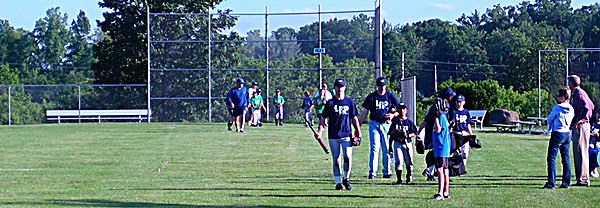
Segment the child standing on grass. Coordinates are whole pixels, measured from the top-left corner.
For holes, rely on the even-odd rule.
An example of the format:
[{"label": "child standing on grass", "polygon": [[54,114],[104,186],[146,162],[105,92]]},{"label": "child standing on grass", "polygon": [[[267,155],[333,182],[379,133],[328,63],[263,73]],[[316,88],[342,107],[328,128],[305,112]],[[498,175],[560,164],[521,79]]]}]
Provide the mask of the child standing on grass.
[{"label": "child standing on grass", "polygon": [[312,110],[314,108],[313,104],[313,100],[309,91],[305,91],[304,94],[305,98],[304,96],[302,107],[304,110],[304,116],[306,120],[308,123],[304,125],[308,125],[313,126],[314,124]]},{"label": "child standing on grass", "polygon": [[[591,128],[590,147],[589,145],[590,157],[590,176],[596,178],[600,177],[600,175],[597,168],[600,162],[600,161],[597,160],[597,154],[599,154],[600,146],[599,148],[600,142],[600,110],[596,115],[596,122],[592,124]],[[592,162],[595,160],[595,163]]]},{"label": "child standing on grass", "polygon": [[280,125],[280,126],[284,125],[282,123],[284,115],[284,108],[285,100],[283,96],[281,94],[281,90],[277,89],[275,95],[274,99],[275,111],[275,125]]},{"label": "child standing on grass", "polygon": [[438,173],[438,180],[439,188],[438,192],[433,197],[434,200],[442,200],[445,198],[450,198],[449,189],[449,181],[448,158],[450,157],[451,141],[449,130],[448,109],[448,105],[446,99],[436,99],[435,107],[437,115],[434,122],[433,139],[432,143],[433,145],[433,150],[435,158],[435,167]]},{"label": "child standing on grass", "polygon": [[401,115],[393,118],[389,131],[390,136],[389,145],[389,153],[391,157],[395,158],[395,168],[397,180],[394,184],[398,185],[402,184],[402,173],[404,162],[407,170],[406,175],[406,184],[413,184],[412,172],[413,168],[413,156],[412,139],[417,137],[416,132],[417,132],[417,128],[413,121],[407,118],[408,109],[404,103],[400,103],[398,107]]},{"label": "child standing on grass", "polygon": [[562,182],[559,188],[569,188],[570,186],[571,174],[569,152],[569,147],[571,138],[570,131],[570,125],[574,117],[574,109],[569,103],[570,95],[570,91],[566,89],[560,89],[557,93],[557,99],[558,103],[549,114],[547,118],[547,122],[549,126],[548,132],[552,134],[549,141],[547,157],[547,162],[548,180],[543,187],[545,189],[554,189],[556,185],[556,157],[560,149],[563,167]]},{"label": "child standing on grass", "polygon": [[261,91],[262,90],[258,89],[254,91],[254,94],[250,101],[250,106],[248,107],[252,109],[252,116],[250,122],[251,127],[262,126],[261,120],[262,116],[262,110],[265,110],[265,107],[263,103],[263,98],[261,95]]}]

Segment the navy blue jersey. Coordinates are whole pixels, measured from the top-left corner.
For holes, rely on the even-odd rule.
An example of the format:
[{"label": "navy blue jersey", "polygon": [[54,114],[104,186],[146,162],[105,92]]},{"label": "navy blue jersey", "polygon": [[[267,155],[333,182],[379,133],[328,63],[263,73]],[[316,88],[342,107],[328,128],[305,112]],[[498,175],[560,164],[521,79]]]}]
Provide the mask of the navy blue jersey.
[{"label": "navy blue jersey", "polygon": [[468,126],[472,121],[469,111],[467,109],[463,109],[462,111],[455,109],[450,112],[450,118],[455,122],[455,126],[453,128],[454,131],[459,131],[457,132],[466,131],[468,132]]},{"label": "navy blue jersey", "polygon": [[304,108],[304,112],[310,112],[311,107],[313,104],[313,99],[309,97],[305,97],[303,101],[303,105],[302,107]]},{"label": "navy blue jersey", "polygon": [[234,87],[229,92],[226,99],[228,105],[232,104],[233,103],[234,104],[236,108],[244,108],[248,106],[249,100],[248,89],[245,87],[240,88]]},{"label": "navy blue jersey", "polygon": [[[398,116],[393,119],[391,124],[389,130],[390,133],[395,131],[397,130],[401,130],[405,132],[407,136],[411,134],[417,134],[418,129],[413,121],[409,119],[403,120],[402,121],[401,116]],[[409,138],[407,138],[407,141],[409,142],[413,141]]]},{"label": "navy blue jersey", "polygon": [[358,111],[356,105],[352,99],[346,97],[342,100],[340,100],[336,97],[335,97],[326,103],[322,116],[324,118],[329,118],[328,131],[328,137],[331,139],[338,139],[348,137],[350,137],[352,133],[351,124],[352,126],[352,119],[358,115]]},{"label": "navy blue jersey", "polygon": [[396,107],[400,105],[400,102],[398,98],[393,92],[387,91],[384,95],[380,95],[377,91],[369,94],[361,106],[368,110],[370,114],[369,118],[374,121],[383,122],[387,120],[385,116],[389,111],[392,107]]}]

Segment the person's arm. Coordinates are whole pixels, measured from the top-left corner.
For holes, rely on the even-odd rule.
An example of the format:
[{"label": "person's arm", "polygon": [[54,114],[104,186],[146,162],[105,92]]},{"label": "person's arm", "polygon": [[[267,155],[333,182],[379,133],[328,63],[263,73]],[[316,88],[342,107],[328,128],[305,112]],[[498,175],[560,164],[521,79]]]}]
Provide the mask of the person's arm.
[{"label": "person's arm", "polygon": [[442,128],[440,121],[440,118],[438,117],[436,117],[435,122],[435,129],[437,133],[441,133],[443,129]]},{"label": "person's arm", "polygon": [[369,111],[367,110],[369,109],[364,109],[360,115],[359,122],[359,124],[361,124],[365,122],[367,116]]},{"label": "person's arm", "polygon": [[355,130],[355,134],[353,134],[357,137],[362,137],[362,135],[359,121],[358,117],[354,116],[356,117],[353,117],[353,123]]},{"label": "person's arm", "polygon": [[233,103],[232,99],[233,93],[233,92],[231,89],[228,93],[226,100],[226,101],[230,108],[234,108],[236,106]]},{"label": "person's arm", "polygon": [[472,121],[471,117],[470,112],[467,111],[467,126],[469,135],[474,135],[471,124],[472,122]]}]

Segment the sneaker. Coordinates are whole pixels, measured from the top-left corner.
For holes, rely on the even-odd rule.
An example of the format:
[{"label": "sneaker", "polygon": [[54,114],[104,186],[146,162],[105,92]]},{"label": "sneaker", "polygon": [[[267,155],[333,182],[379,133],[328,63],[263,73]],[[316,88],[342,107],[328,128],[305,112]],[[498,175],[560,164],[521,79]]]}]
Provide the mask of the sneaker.
[{"label": "sneaker", "polygon": [[335,190],[342,190],[343,188],[342,184],[338,184],[340,183],[336,184]]},{"label": "sneaker", "polygon": [[541,188],[546,189],[554,189],[556,188],[548,183],[547,183]]},{"label": "sneaker", "polygon": [[401,185],[402,184],[402,180],[397,180],[397,181],[392,184],[394,185]]},{"label": "sneaker", "polygon": [[573,185],[574,186],[584,186],[588,187],[591,185],[588,183],[579,183],[579,182]]},{"label": "sneaker", "polygon": [[598,171],[599,170],[593,170],[590,174],[590,176],[596,178],[600,177],[600,175]]},{"label": "sneaker", "polygon": [[392,175],[384,175],[383,178],[392,178]]},{"label": "sneaker", "polygon": [[442,196],[446,199],[450,199],[451,198],[449,193],[447,195],[445,194]]},{"label": "sneaker", "polygon": [[427,181],[436,181],[435,177],[433,176],[427,176]]},{"label": "sneaker", "polygon": [[231,131],[232,130],[233,122],[232,121],[228,121],[227,125],[228,127],[228,131]]},{"label": "sneaker", "polygon": [[427,170],[426,168],[422,173],[422,176],[427,177],[431,176],[430,175],[428,171]]},{"label": "sneaker", "polygon": [[240,129],[239,132],[242,133],[244,132],[244,129]]},{"label": "sneaker", "polygon": [[373,175],[368,175],[368,179],[374,179],[376,177]]},{"label": "sneaker", "polygon": [[258,127],[262,127],[263,126],[262,123],[258,123]]},{"label": "sneaker", "polygon": [[559,188],[566,189],[570,189],[570,186],[564,185],[564,184],[560,186],[559,187]]},{"label": "sneaker", "polygon": [[406,184],[413,184],[413,177],[411,176],[407,176],[406,180]]},{"label": "sneaker", "polygon": [[434,200],[444,200],[444,197],[443,196],[439,194],[435,194],[432,198]]},{"label": "sneaker", "polygon": [[349,180],[350,179],[344,179],[343,182],[343,184],[347,191],[348,190],[352,190],[353,188]]},{"label": "sneaker", "polygon": [[238,129],[234,130],[237,132],[240,132],[240,130]]}]

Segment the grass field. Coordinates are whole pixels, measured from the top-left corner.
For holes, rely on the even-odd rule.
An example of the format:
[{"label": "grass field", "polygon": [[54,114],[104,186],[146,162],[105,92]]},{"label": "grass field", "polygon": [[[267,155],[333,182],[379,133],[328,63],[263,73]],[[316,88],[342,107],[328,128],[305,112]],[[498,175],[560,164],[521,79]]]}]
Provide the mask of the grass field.
[{"label": "grass field", "polygon": [[490,133],[478,132],[484,148],[472,151],[467,176],[456,178],[451,182],[452,200],[433,201],[429,198],[437,191],[437,182],[427,182],[419,173],[424,169],[423,155],[416,155],[415,185],[394,186],[389,179],[368,180],[368,134],[362,146],[356,148],[352,181],[355,191],[335,191],[331,170],[331,162],[311,136],[310,130],[303,126],[290,124],[280,128],[268,125],[260,129],[248,128],[244,134],[227,132],[224,124],[170,124],[109,123],[105,124],[78,124],[7,126],[0,127],[0,206],[37,207],[251,207],[423,207],[442,206],[459,207],[484,206],[509,207],[598,207],[600,203],[598,179],[592,178],[592,187],[574,187],[568,190],[542,190],[546,175],[546,161],[547,136]]}]

